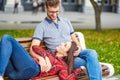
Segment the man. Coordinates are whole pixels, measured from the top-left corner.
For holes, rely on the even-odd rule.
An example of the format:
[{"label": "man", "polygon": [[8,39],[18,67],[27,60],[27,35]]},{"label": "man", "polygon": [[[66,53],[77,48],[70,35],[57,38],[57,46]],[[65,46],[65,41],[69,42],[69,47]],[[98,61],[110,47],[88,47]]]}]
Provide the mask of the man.
[{"label": "man", "polygon": [[[60,0],[45,0],[45,3],[47,15],[45,19],[36,27],[33,38],[31,46],[35,45],[40,45],[42,39],[43,41],[44,39],[45,44],[47,47],[49,52],[56,52],[56,47],[62,43],[66,43],[65,42],[73,40],[77,45],[79,49],[76,52],[75,50],[74,56],[76,56],[75,61],[74,59],[75,66],[74,64],[74,69],[75,69],[81,66],[85,66],[87,69],[87,70],[89,77],[90,80],[102,80],[101,69],[98,59],[97,54],[95,50],[88,49],[84,50],[81,50],[81,48],[78,40],[75,35],[73,28],[69,20],[68,20],[64,18],[62,18],[58,16],[60,7]],[[39,61],[40,59],[39,65],[40,63],[41,69],[42,72],[49,71],[51,66],[48,65],[43,58],[38,57],[38,55],[37,55],[32,51],[32,47],[31,47],[30,52],[31,56],[36,57]]]}]

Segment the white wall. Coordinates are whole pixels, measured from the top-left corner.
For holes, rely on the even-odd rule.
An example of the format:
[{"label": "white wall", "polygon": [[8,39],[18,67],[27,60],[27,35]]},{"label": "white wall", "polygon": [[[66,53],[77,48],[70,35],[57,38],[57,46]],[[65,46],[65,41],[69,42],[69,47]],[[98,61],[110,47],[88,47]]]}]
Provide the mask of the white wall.
[{"label": "white wall", "polygon": [[91,0],[85,0],[84,13],[87,14],[94,14],[94,10],[92,5],[90,1]]}]

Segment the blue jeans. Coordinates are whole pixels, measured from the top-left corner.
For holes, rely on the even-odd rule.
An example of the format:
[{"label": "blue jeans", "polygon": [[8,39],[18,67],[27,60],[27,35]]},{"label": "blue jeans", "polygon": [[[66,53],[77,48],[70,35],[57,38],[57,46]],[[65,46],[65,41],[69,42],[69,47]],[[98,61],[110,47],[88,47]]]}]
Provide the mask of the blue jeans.
[{"label": "blue jeans", "polygon": [[77,68],[81,66],[85,66],[87,69],[88,74],[89,78],[89,80],[102,80],[102,70],[98,60],[98,57],[96,51],[91,49],[85,49],[87,50],[82,50],[77,58],[75,58],[74,64],[75,64],[74,68]]},{"label": "blue jeans", "polygon": [[9,35],[4,35],[0,41],[0,75],[4,76],[6,75],[12,79],[20,80],[24,79],[28,79],[38,75],[40,71],[40,67],[39,66],[32,58],[29,54],[15,39]]}]

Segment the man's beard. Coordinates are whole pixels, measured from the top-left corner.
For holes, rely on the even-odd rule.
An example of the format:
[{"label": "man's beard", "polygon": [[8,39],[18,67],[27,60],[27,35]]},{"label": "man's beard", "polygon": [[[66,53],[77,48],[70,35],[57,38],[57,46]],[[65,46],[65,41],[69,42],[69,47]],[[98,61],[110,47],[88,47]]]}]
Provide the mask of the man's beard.
[{"label": "man's beard", "polygon": [[53,20],[51,21],[55,21],[57,18],[57,17],[53,19],[48,13],[47,15],[48,19]]}]

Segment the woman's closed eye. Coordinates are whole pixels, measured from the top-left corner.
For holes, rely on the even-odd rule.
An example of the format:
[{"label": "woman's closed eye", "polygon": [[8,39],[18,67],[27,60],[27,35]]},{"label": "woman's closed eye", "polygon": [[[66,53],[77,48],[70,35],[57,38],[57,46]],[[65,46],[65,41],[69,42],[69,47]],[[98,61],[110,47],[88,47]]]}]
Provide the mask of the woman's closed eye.
[{"label": "woman's closed eye", "polygon": [[68,44],[64,44],[65,48],[67,45]]}]

